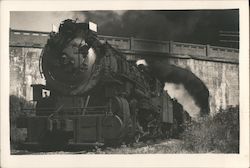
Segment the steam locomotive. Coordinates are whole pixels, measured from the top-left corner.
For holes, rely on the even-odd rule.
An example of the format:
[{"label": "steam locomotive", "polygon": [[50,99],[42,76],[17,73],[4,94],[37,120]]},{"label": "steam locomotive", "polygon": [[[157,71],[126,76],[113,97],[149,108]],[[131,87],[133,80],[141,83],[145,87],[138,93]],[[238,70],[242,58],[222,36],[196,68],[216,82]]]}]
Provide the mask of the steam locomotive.
[{"label": "steam locomotive", "polygon": [[120,142],[132,142],[155,137],[167,137],[172,136],[182,129],[181,125],[190,118],[188,114],[176,100],[171,99],[167,92],[163,90],[164,84],[162,83],[150,73],[147,67],[143,65],[137,65],[133,62],[129,62],[118,50],[114,48],[107,42],[102,42],[98,40],[97,33],[90,29],[93,23],[79,23],[69,19],[62,22],[57,33],[51,33],[49,38],[40,58],[40,68],[46,80],[46,85],[37,84],[33,85],[33,99],[36,103],[35,116],[20,118],[18,128],[27,128],[27,133],[26,144],[37,144],[57,146],[70,145],[85,145],[112,144]]}]

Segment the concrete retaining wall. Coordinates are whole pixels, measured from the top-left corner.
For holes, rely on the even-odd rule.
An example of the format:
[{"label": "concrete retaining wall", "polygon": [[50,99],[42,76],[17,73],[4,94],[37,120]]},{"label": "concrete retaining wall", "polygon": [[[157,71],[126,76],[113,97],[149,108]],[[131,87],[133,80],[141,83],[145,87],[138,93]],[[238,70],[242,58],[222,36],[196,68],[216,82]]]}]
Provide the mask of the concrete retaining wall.
[{"label": "concrete retaining wall", "polygon": [[205,84],[209,91],[210,110],[213,115],[220,107],[224,109],[228,106],[234,106],[239,105],[239,68],[237,64],[224,63],[220,62],[213,62],[201,60],[187,59],[172,58],[168,60],[170,64],[189,70],[202,80],[204,84]]}]

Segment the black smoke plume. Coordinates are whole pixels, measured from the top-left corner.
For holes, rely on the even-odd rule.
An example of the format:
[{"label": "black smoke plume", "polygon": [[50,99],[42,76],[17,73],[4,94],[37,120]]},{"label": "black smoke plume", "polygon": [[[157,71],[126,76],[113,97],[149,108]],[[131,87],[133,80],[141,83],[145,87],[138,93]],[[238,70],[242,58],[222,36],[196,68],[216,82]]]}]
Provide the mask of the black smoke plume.
[{"label": "black smoke plume", "polygon": [[[201,44],[208,44],[222,46],[229,45],[224,43],[220,42],[221,37],[219,35],[220,30],[229,31],[239,31],[239,9],[228,9],[226,10],[156,10],[139,10],[117,11],[87,11],[82,13],[85,17],[87,21],[90,20],[98,24],[98,28],[99,34],[105,35],[116,36],[120,36],[140,38],[150,39],[157,40],[169,40]],[[237,47],[235,46],[227,46],[230,47]]]},{"label": "black smoke plume", "polygon": [[149,58],[150,59],[146,59],[147,63],[150,68],[149,68],[153,76],[155,76],[159,79],[160,79],[162,83],[169,82],[167,83],[183,84],[185,88],[188,92],[193,98],[198,107],[200,107],[200,111],[201,115],[208,114],[210,110],[209,107],[209,92],[207,88],[203,82],[194,74],[191,71],[172,65],[169,64],[167,59],[163,59],[153,60]]}]

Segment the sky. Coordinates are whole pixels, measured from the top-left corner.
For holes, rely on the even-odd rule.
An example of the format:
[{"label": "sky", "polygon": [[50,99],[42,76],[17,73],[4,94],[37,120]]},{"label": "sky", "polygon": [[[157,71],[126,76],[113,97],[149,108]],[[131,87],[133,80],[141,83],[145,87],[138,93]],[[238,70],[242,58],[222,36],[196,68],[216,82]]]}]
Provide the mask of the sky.
[{"label": "sky", "polygon": [[220,36],[220,31],[228,31],[239,32],[239,10],[234,9],[230,10],[225,10],[168,10],[157,11],[143,10],[112,11],[64,11],[62,12],[58,11],[32,12],[25,11],[17,12],[19,11],[11,12],[10,19],[10,28],[15,29],[41,31],[52,31],[52,24],[59,26],[60,22],[69,18],[74,19],[78,18],[78,21],[85,22],[90,21],[95,22],[98,26],[98,34],[104,35],[139,38],[157,40],[168,40],[200,44],[207,44],[220,46],[233,47],[237,48],[238,47],[237,43],[227,43],[219,41],[222,40],[232,40],[237,41],[239,37]]}]

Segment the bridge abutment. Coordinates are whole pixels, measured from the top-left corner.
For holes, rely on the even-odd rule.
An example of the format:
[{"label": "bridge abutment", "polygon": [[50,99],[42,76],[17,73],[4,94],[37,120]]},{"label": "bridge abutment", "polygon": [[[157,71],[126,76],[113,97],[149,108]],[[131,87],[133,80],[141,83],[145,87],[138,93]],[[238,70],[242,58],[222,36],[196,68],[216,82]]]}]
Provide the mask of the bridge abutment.
[{"label": "bridge abutment", "polygon": [[214,62],[201,60],[189,59],[171,58],[169,60],[169,64],[177,66],[186,69],[190,71],[195,75],[204,83],[207,88],[209,92],[209,99],[210,113],[213,114],[221,108],[225,109],[228,106],[234,106],[239,105],[239,71],[238,64],[227,63],[221,62]]}]

